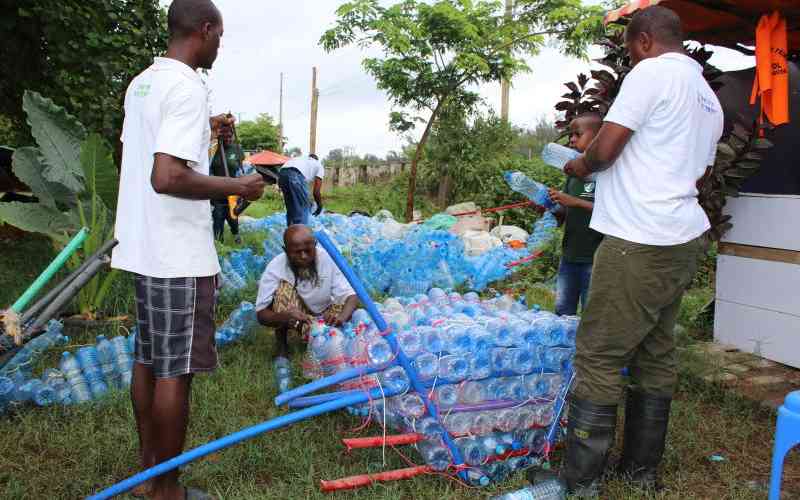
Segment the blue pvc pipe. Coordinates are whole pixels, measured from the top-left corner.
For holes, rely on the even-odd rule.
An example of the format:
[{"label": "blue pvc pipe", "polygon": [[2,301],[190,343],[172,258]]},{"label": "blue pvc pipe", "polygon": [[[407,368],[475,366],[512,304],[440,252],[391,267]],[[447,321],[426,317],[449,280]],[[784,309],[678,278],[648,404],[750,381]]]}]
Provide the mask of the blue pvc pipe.
[{"label": "blue pvc pipe", "polygon": [[355,390],[341,391],[297,398],[292,400],[288,403],[288,407],[293,408],[303,408],[338,399],[338,398],[356,393],[365,392],[362,390]]},{"label": "blue pvc pipe", "polygon": [[373,389],[367,393],[363,392],[343,397],[320,405],[277,417],[197,447],[167,461],[154,466],[89,497],[88,500],[105,500],[123,493],[148,480],[215,452],[267,432],[291,425],[300,421],[349,406],[385,396],[394,396],[395,392],[387,391],[382,392],[378,389]]},{"label": "blue pvc pipe", "polygon": [[556,406],[554,410],[554,419],[547,433],[547,440],[550,444],[551,447],[555,445],[556,433],[560,424],[560,416],[563,410],[563,406],[565,405],[567,393],[568,393],[574,377],[572,370],[568,370],[567,374],[567,382],[562,389],[556,402]]},{"label": "blue pvc pipe", "polygon": [[275,399],[276,406],[280,406],[298,397],[307,395],[317,391],[339,383],[383,370],[387,366],[361,366],[343,370],[327,377],[321,378],[278,395]]},{"label": "blue pvc pipe", "polygon": [[[414,390],[421,396],[430,415],[441,424],[438,409],[430,400],[427,395],[426,387],[419,378],[415,368],[398,344],[393,332],[389,330],[388,325],[380,313],[360,280],[350,267],[344,258],[324,231],[317,231],[315,235],[319,243],[327,252],[353,288],[362,303],[379,330],[384,333],[384,337],[389,344],[392,352],[396,352],[396,361],[405,371]],[[454,465],[459,466],[463,464],[463,458],[459,449],[455,444],[450,433],[445,430],[442,434],[443,441],[450,451]],[[467,472],[463,470],[458,473],[464,482],[468,481]]]}]

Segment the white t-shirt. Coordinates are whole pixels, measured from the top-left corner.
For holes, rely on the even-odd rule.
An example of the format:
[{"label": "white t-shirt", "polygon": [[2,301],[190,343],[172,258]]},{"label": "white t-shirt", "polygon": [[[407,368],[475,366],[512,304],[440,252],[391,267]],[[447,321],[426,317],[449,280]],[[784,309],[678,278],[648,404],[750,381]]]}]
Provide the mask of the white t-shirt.
[{"label": "white t-shirt", "polygon": [[669,53],[641,61],[624,79],[620,92],[605,119],[634,131],[628,143],[614,164],[607,170],[597,175],[596,197],[590,227],[604,234],[642,244],[668,246],[685,243],[703,234],[710,226],[707,216],[698,203],[696,183],[705,173],[707,166],[714,163],[717,144],[723,131],[723,112],[718,99],[702,75],[702,67],[688,56],[677,53]]},{"label": "white t-shirt", "polygon": [[256,306],[257,311],[263,310],[272,304],[276,290],[281,281],[285,281],[292,285],[297,285],[296,290],[306,305],[314,314],[321,314],[333,304],[343,304],[348,297],[355,294],[351,286],[325,250],[318,245],[316,263],[319,280],[319,285],[315,287],[308,281],[297,282],[294,275],[289,266],[287,255],[282,253],[275,257],[267,266],[260,280]]},{"label": "white t-shirt", "polygon": [[112,252],[112,267],[157,278],[213,276],[220,271],[213,239],[211,209],[209,200],[192,200],[156,193],[150,182],[155,152],[165,153],[184,160],[197,174],[208,175],[210,130],[207,90],[199,75],[188,66],[174,59],[157,57],[152,65],[132,80],[125,95],[125,116],[122,134],[123,150],[115,231],[115,237],[119,242]]},{"label": "white t-shirt", "polygon": [[306,158],[298,157],[296,158],[292,158],[280,167],[281,169],[290,168],[295,168],[301,172],[306,180],[306,182],[312,182],[315,178],[324,179],[324,169],[320,161],[309,157]]}]

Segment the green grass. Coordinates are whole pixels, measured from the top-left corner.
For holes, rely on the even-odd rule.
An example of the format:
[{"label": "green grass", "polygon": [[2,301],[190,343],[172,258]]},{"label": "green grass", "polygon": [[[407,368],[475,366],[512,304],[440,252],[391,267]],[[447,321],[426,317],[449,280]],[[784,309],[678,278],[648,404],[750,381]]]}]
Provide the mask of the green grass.
[{"label": "green grass", "polygon": [[[0,309],[10,306],[46,267],[56,254],[49,239],[43,236],[34,234],[28,234],[19,239],[14,237],[4,238],[0,233],[0,244],[3,248],[0,252],[0,301]],[[58,279],[58,275],[53,277],[54,281]]]},{"label": "green grass", "polygon": [[[364,499],[477,499],[525,485],[522,473],[500,487],[477,490],[460,486],[449,479],[433,476],[374,486],[357,491],[326,495],[319,492],[319,480],[404,467],[408,464],[392,449],[386,449],[385,462],[381,450],[356,450],[348,454],[338,440],[343,437],[379,434],[375,424],[356,434],[360,421],[342,413],[318,417],[246,442],[195,462],[184,470],[183,481],[213,491],[221,499],[349,498]],[[137,473],[136,432],[130,403],[126,392],[118,391],[100,403],[66,408],[59,407],[26,409],[1,420],[3,438],[0,442],[0,499],[76,499]],[[767,482],[775,415],[753,407],[715,385],[704,384],[682,369],[679,392],[674,403],[668,443],[663,466],[663,478],[668,489],[659,499],[766,499],[764,489],[753,489],[748,482]],[[271,371],[272,334],[262,328],[252,336],[222,351],[220,369],[212,375],[195,378],[187,449],[285,413],[271,402],[276,394]],[[553,290],[541,281],[551,279],[558,252],[552,251],[545,261],[523,268],[513,278],[495,286],[498,290],[527,295],[527,303],[553,309]],[[40,257],[35,270],[23,275],[18,271],[50,244],[32,237],[0,255],[5,297],[16,297],[51,257]],[[402,197],[384,186],[368,186],[349,190],[339,189],[327,194],[330,209],[345,213],[357,209],[372,213],[382,206],[382,196],[391,203],[402,203]],[[697,314],[713,292],[709,287],[690,289],[683,303],[679,321],[685,328],[678,341],[684,347],[707,335],[710,325]],[[108,306],[113,314],[132,311],[130,279],[121,279]],[[100,332],[115,336],[130,324],[120,323],[97,330],[71,330],[72,346],[88,343]],[[800,463],[793,457],[786,467],[784,489],[789,498],[800,498]],[[605,498],[630,500],[648,497],[642,492],[629,489],[623,481],[611,480]],[[225,318],[241,299],[254,300],[255,284],[235,296],[225,296],[218,308],[218,318]],[[248,215],[261,216],[283,207],[270,194],[247,211]],[[38,370],[54,365],[59,352],[53,351],[39,363]],[[301,346],[296,344],[294,359],[295,380],[299,381]],[[681,365],[706,362],[682,351]],[[259,249],[261,235],[246,236],[244,244]],[[725,462],[710,462],[709,455],[722,454]],[[413,461],[420,457],[412,450],[402,450]],[[237,246],[220,246],[223,253]],[[558,451],[553,459],[557,466],[560,459]]]}]

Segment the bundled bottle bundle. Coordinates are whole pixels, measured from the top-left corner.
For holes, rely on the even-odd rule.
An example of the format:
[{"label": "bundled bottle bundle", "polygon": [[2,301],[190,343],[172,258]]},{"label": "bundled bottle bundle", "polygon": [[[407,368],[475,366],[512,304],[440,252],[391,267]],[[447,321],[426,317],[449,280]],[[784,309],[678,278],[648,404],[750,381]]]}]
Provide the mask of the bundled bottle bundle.
[{"label": "bundled bottle bundle", "polygon": [[63,327],[61,323],[54,320],[48,324],[46,332],[27,343],[0,371],[0,406],[3,410],[12,405],[16,406],[31,403],[41,406],[80,403],[100,398],[111,389],[127,387],[131,381],[133,359],[132,352],[135,333],[127,337],[117,336],[110,340],[101,335],[97,337],[97,345],[80,347],[75,354],[63,352],[57,369],[48,367],[40,379],[32,376],[32,365],[43,352],[55,346],[66,344],[69,339],[62,335]]},{"label": "bundled bottle bundle", "polygon": [[357,310],[351,321],[342,328],[332,328],[320,323],[311,330],[305,374],[315,379],[358,366],[387,367],[341,385],[344,390],[379,388],[390,396],[350,409],[351,413],[382,423],[392,430],[419,435],[417,447],[424,461],[435,471],[452,470],[453,456],[443,440],[444,432],[455,440],[473,482],[480,485],[503,480],[513,471],[527,466],[549,451],[548,429],[554,424],[557,400],[562,396],[570,372],[578,317],[560,317],[548,312],[530,309],[506,296],[482,302],[475,293],[461,295],[434,288],[411,299],[391,298],[378,307],[393,331],[398,344],[413,365],[438,413],[435,419],[419,393],[412,389],[406,371],[392,362],[397,355],[363,310]]}]

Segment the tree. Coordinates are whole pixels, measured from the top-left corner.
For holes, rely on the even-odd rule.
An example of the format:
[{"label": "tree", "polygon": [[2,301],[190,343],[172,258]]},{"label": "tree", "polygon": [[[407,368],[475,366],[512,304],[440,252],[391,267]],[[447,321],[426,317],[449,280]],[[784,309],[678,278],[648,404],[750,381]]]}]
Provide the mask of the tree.
[{"label": "tree", "polygon": [[516,128],[515,131],[517,137],[515,141],[515,152],[525,158],[531,159],[535,155],[539,155],[546,144],[556,141],[561,135],[553,122],[541,116],[533,129]]},{"label": "tree", "polygon": [[30,137],[21,105],[24,91],[30,90],[47,95],[74,115],[87,127],[118,143],[123,117],[123,96],[131,79],[151,64],[154,56],[163,53],[167,43],[166,15],[158,0],[10,0],[4,7],[4,14],[0,20],[0,55],[7,77],[0,79],[0,115],[12,124],[0,141],[18,145],[30,142]]},{"label": "tree", "polygon": [[505,165],[511,156],[515,135],[511,127],[490,110],[485,113],[478,110],[453,109],[449,107],[442,112],[441,117],[434,126],[428,143],[425,149],[423,177],[427,177],[426,186],[436,190],[437,202],[440,208],[445,208],[452,199],[452,193],[456,192],[471,195],[488,190],[487,184],[498,181],[502,185],[502,180],[493,177],[494,170],[489,165]]},{"label": "tree", "polygon": [[243,149],[248,150],[261,150],[266,149],[272,151],[280,151],[280,142],[279,131],[277,126],[270,115],[266,113],[262,113],[257,116],[255,120],[251,121],[245,120],[236,125],[237,134]]},{"label": "tree", "polygon": [[302,149],[296,146],[288,149],[285,149],[283,154],[286,156],[293,157],[298,157],[302,156]]},{"label": "tree", "polygon": [[[535,54],[551,35],[569,54],[583,56],[586,44],[602,34],[602,9],[598,7],[583,7],[580,0],[517,0],[517,13],[511,20],[505,20],[500,2],[485,0],[439,0],[431,4],[415,0],[404,0],[389,7],[381,7],[379,0],[356,0],[343,4],[337,11],[337,23],[321,37],[320,43],[328,52],[355,43],[363,47],[376,46],[382,50],[384,57],[369,57],[362,62],[365,70],[375,78],[380,89],[386,91],[397,110],[391,113],[390,124],[396,131],[405,132],[413,128],[417,121],[426,123],[411,163],[406,211],[406,218],[409,222],[412,216],[418,163],[433,126],[446,104],[465,107],[475,103],[479,96],[468,86],[509,78],[527,68],[522,57]],[[429,113],[426,119],[410,116],[406,110]]]}]

